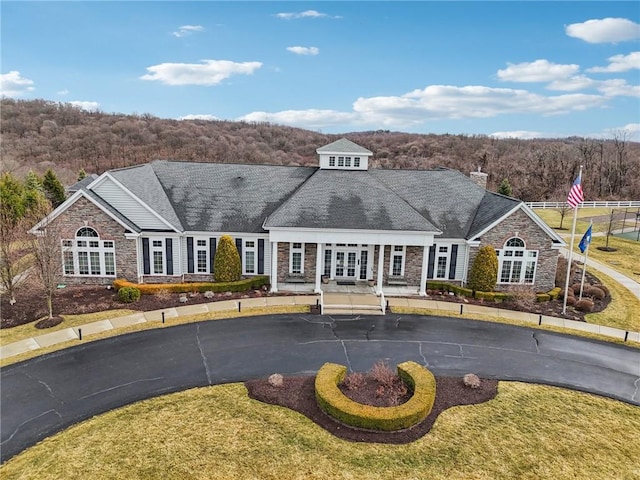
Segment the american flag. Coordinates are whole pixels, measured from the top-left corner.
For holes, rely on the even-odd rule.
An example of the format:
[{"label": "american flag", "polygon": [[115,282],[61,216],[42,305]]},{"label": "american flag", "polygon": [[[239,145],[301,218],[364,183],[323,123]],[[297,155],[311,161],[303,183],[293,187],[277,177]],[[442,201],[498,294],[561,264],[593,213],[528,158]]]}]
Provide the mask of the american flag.
[{"label": "american flag", "polygon": [[567,202],[571,208],[575,208],[584,201],[584,196],[581,184],[581,174],[574,181],[572,186],[568,195]]}]

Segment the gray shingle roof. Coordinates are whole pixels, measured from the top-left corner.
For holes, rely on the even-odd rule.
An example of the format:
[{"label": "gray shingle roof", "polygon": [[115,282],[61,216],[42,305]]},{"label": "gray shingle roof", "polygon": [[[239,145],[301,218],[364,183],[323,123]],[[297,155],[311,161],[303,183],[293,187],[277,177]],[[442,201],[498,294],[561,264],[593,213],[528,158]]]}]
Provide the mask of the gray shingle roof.
[{"label": "gray shingle roof", "polygon": [[477,209],[476,214],[468,233],[468,238],[471,239],[487,226],[499,219],[504,215],[522,202],[515,199],[492,192],[486,191],[480,204]]},{"label": "gray shingle roof", "polygon": [[290,197],[265,223],[265,228],[284,227],[330,229],[385,230],[438,232],[437,228],[415,210],[405,201],[366,171],[319,170]]},{"label": "gray shingle roof", "polygon": [[372,155],[371,151],[354,143],[347,139],[341,137],[341,139],[319,148],[315,151],[318,153],[340,153],[349,154]]},{"label": "gray shingle roof", "polygon": [[152,164],[146,164],[112,171],[110,173],[115,179],[121,183],[135,195],[178,230],[183,230],[183,226],[181,220],[174,210],[159,180],[154,171]]},{"label": "gray shingle roof", "polygon": [[[486,196],[486,190],[477,185],[468,177],[458,171],[445,169],[431,170],[392,170],[374,169],[369,172],[405,200],[417,211],[442,231],[442,238],[467,238],[472,226],[480,224],[481,218],[474,225],[474,220],[479,206],[485,201],[484,207],[492,216],[504,214],[520,202],[503,196],[496,202],[492,195]],[[504,203],[503,199],[509,200]]]},{"label": "gray shingle roof", "polygon": [[274,211],[304,182],[315,172],[316,168],[259,165],[224,164],[154,161],[151,166],[166,195],[167,200],[179,218],[185,230],[190,231],[217,232],[263,232],[262,226],[265,219]]}]

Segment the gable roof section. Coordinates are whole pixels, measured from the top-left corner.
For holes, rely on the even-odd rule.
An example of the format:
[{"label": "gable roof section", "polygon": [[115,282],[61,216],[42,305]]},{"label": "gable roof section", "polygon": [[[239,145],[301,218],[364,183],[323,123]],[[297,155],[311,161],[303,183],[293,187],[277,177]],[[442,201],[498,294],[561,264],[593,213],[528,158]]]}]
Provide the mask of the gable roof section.
[{"label": "gable roof section", "polygon": [[48,215],[29,230],[34,234],[40,227],[53,221],[81,198],[85,198],[126,229],[136,233],[140,232],[140,228],[135,224],[121,214],[107,203],[102,200],[99,196],[87,189],[79,189]]},{"label": "gable roof section", "polygon": [[368,155],[370,156],[374,154],[371,151],[354,143],[344,138],[342,138],[325,146],[319,148],[315,151],[319,154],[328,154],[335,153]]},{"label": "gable roof section", "polygon": [[179,231],[183,229],[180,219],[176,214],[165,192],[152,167],[152,163],[138,166],[110,171],[108,174],[139,200],[143,203],[145,207],[152,211],[175,229]]},{"label": "gable roof section", "polygon": [[277,227],[328,229],[400,231],[419,231],[439,233],[437,228],[395,193],[366,171],[319,170],[270,216],[265,223],[265,229]]},{"label": "gable roof section", "polygon": [[515,199],[492,192],[486,191],[479,205],[468,234],[469,239],[476,237],[480,232],[485,231],[489,227],[509,214],[523,203]]},{"label": "gable roof section", "polygon": [[485,195],[486,191],[460,172],[447,169],[425,170],[396,170],[374,169],[369,172],[405,200],[418,212],[442,231],[442,238],[467,238],[469,232],[473,223],[476,212]]},{"label": "gable roof section", "polygon": [[165,193],[172,209],[179,218],[185,231],[204,232],[249,232],[262,233],[264,220],[270,215],[302,184],[318,169],[311,167],[294,167],[262,165],[223,164],[184,162],[156,161],[150,165]]}]

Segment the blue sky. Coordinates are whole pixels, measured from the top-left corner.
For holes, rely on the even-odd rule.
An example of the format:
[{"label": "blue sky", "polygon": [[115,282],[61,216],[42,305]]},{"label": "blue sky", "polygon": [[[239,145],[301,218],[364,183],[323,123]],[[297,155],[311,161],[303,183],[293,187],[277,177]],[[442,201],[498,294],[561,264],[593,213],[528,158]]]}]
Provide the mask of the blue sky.
[{"label": "blue sky", "polygon": [[21,2],[4,0],[1,4],[1,94],[20,99],[42,98],[59,102],[72,102],[83,108],[108,112],[150,114],[165,118],[193,118],[265,121],[329,133],[384,129],[418,133],[478,134],[520,138],[581,136],[604,137],[619,135],[640,142],[640,9],[637,2],[267,2],[89,2]]}]

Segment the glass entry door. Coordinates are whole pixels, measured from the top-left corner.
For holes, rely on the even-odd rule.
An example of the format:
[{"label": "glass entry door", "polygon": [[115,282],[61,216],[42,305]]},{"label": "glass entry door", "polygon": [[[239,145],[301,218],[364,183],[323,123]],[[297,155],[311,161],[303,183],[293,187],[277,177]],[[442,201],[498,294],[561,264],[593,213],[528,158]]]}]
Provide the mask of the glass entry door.
[{"label": "glass entry door", "polygon": [[354,278],[354,280],[356,276],[357,256],[357,251],[353,251],[338,250],[336,253],[336,264],[335,277],[350,278]]}]

